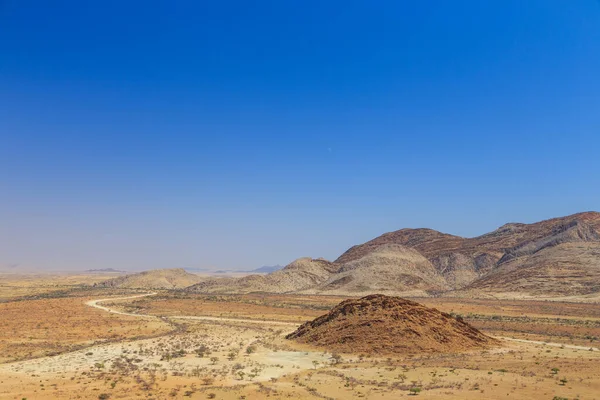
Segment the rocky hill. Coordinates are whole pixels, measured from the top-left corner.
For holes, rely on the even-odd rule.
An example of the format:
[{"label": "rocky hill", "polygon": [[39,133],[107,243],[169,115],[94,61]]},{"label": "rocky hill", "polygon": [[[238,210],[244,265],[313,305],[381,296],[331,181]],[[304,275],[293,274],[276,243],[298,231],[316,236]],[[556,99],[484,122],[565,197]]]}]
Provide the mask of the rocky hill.
[{"label": "rocky hill", "polygon": [[584,242],[576,242],[572,243],[563,243],[541,249],[533,254],[529,254],[500,263],[497,268],[468,285],[465,289],[486,293],[500,293],[517,295],[540,296],[570,296],[587,295],[600,292],[600,243]]},{"label": "rocky hill", "polygon": [[418,303],[397,297],[390,297],[377,294],[358,299],[346,300],[335,307],[327,314],[305,323],[286,338],[321,347],[331,351],[344,353],[387,354],[406,354],[428,352],[452,352],[491,347],[498,344],[498,341],[485,335],[465,322],[433,308],[429,308]]},{"label": "rocky hill", "polygon": [[339,263],[339,268],[330,278],[320,285],[307,292],[327,294],[356,295],[362,295],[377,292],[404,293],[404,295],[422,296],[432,292],[437,292],[448,290],[449,286],[439,274],[433,264],[414,249],[396,244],[385,244],[373,249],[360,258],[344,263]]},{"label": "rocky hill", "polygon": [[335,263],[343,265],[350,263],[376,251],[383,246],[394,244],[413,248],[431,262],[439,274],[452,289],[472,289],[501,292],[523,292],[554,295],[563,294],[584,294],[600,291],[600,255],[597,250],[600,243],[600,213],[588,212],[565,217],[552,219],[532,224],[509,223],[490,233],[474,238],[464,238],[426,229],[405,229],[385,234],[361,245],[354,246],[337,259]]},{"label": "rocky hill", "polygon": [[352,247],[337,259],[336,263],[346,263],[357,259],[373,251],[383,245],[394,244],[405,246],[415,249],[431,262],[452,288],[459,288],[464,286],[488,272],[502,256],[502,252],[494,247],[481,247],[464,238],[439,232],[429,229],[403,229],[398,231],[386,233],[366,243]]},{"label": "rocky hill", "polygon": [[266,275],[250,275],[239,278],[213,278],[189,287],[187,290],[191,292],[210,293],[239,293],[260,292],[283,293],[295,292],[304,290],[315,287],[325,281],[337,270],[338,266],[324,259],[314,259],[308,258],[301,258],[291,263],[282,269]]},{"label": "rocky hill", "polygon": [[194,274],[189,273],[183,269],[162,269],[147,271],[139,273],[122,276],[94,284],[95,287],[126,288],[155,289],[180,289],[188,287],[201,281],[200,277]]}]

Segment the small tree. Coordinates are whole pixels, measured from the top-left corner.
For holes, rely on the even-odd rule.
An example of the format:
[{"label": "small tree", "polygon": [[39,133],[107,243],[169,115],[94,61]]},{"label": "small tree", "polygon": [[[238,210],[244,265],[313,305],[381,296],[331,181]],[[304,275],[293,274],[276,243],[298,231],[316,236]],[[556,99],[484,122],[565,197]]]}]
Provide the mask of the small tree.
[{"label": "small tree", "polygon": [[214,365],[216,365],[219,360],[219,358],[215,356],[214,356],[210,358],[211,363]]},{"label": "small tree", "polygon": [[317,369],[317,366],[320,364],[319,361],[315,360],[313,360],[312,363],[313,364],[315,369]]},{"label": "small tree", "polygon": [[259,375],[261,371],[261,369],[257,367],[256,367],[251,370],[252,374],[252,377],[255,377]]},{"label": "small tree", "polygon": [[565,386],[568,381],[566,377],[563,377],[560,381],[562,386]]},{"label": "small tree", "polygon": [[331,357],[332,360],[332,364],[336,365],[342,362],[342,357],[341,355],[337,353],[333,353]]},{"label": "small tree", "polygon": [[206,355],[210,355],[211,352],[207,345],[202,344],[204,345],[199,346],[195,351],[198,357],[202,358]]},{"label": "small tree", "polygon": [[193,368],[191,374],[194,377],[200,377],[202,370],[200,366],[197,366]]},{"label": "small tree", "polygon": [[409,389],[410,393],[410,394],[415,396],[419,394],[420,393],[422,389],[419,387],[413,387]]}]

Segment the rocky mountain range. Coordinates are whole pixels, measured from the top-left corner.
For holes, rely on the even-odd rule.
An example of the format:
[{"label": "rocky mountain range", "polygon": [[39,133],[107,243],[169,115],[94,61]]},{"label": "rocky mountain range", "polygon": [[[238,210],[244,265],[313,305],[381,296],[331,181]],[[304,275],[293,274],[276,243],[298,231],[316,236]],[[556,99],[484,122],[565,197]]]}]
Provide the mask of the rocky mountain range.
[{"label": "rocky mountain range", "polygon": [[334,261],[305,258],[297,260],[280,270],[266,275],[251,275],[240,278],[212,278],[189,287],[188,291],[206,293],[241,293],[256,292],[361,295],[373,293],[389,293],[413,296],[471,293],[503,293],[536,296],[552,296],[585,295],[600,292],[600,212],[587,212],[531,224],[509,223],[492,232],[473,238],[465,238],[428,229],[404,229],[387,233],[365,243],[352,247]]},{"label": "rocky mountain range", "polygon": [[384,234],[365,243],[351,247],[333,262],[323,259],[301,258],[283,268],[267,274],[252,274],[241,277],[200,277],[180,269],[159,270],[118,277],[101,283],[96,286],[159,289],[180,289],[197,293],[245,293],[258,292],[345,295],[357,296],[378,293],[408,296],[462,296],[497,295],[545,297],[578,296],[600,293],[600,212],[587,212],[530,224],[512,223],[504,225],[492,232],[473,238],[465,238],[428,229],[404,229]]}]

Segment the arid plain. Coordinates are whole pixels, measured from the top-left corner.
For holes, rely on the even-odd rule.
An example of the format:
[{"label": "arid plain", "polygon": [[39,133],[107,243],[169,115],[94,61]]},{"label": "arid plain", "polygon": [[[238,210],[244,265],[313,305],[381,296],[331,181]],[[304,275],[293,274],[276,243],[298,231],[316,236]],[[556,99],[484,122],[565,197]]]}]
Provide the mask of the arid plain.
[{"label": "arid plain", "polygon": [[462,318],[486,334],[500,339],[498,347],[471,351],[394,355],[359,353],[332,353],[325,349],[285,339],[299,324],[324,314],[346,297],[330,296],[266,294],[206,295],[166,290],[153,291],[153,295],[137,297],[149,293],[133,289],[97,288],[82,285],[99,280],[97,275],[59,276],[31,276],[3,275],[0,288],[2,293],[0,343],[0,399],[49,399],[204,398],[227,399],[296,398],[372,398],[393,399],[405,396],[417,396],[434,399],[577,399],[600,399],[600,352],[597,347],[600,334],[600,308],[597,304],[572,302],[449,298],[422,298],[413,300]]}]

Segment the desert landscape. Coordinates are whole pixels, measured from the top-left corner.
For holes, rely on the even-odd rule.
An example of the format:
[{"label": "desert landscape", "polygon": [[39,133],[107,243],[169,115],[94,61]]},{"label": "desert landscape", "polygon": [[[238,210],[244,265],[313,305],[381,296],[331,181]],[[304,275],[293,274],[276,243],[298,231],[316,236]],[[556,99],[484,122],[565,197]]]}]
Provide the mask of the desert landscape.
[{"label": "desert landscape", "polygon": [[426,229],[402,229],[350,248],[334,261],[305,257],[271,273],[231,277],[192,274],[182,269],[166,269],[127,274],[116,271],[63,274],[20,274],[13,271],[0,274],[0,399],[261,399],[265,398],[386,399],[419,396],[430,399],[600,399],[600,213],[590,212],[529,224],[507,224],[493,232],[474,238],[463,238]]},{"label": "desert landscape", "polygon": [[0,1],[0,400],[347,400],[600,400],[600,0],[266,1]]}]

